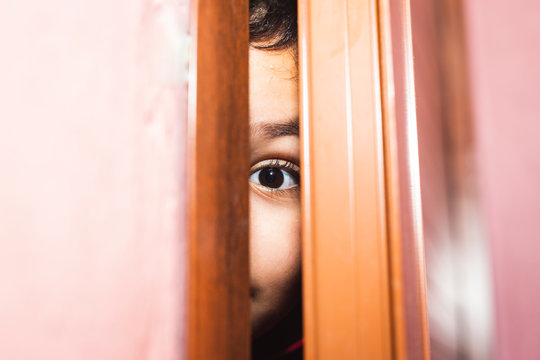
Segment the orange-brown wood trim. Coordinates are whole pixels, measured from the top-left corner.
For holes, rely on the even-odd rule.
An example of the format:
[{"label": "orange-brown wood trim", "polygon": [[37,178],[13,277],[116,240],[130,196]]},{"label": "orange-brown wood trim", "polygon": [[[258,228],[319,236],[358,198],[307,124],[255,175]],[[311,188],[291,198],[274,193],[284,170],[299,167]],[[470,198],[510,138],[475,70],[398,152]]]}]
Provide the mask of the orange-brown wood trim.
[{"label": "orange-brown wood trim", "polygon": [[188,227],[189,234],[188,301],[188,329],[187,338],[188,360],[213,360],[218,359],[249,360],[250,344],[250,324],[248,235],[248,176],[249,172],[248,105],[248,0],[197,0],[192,3],[191,35],[193,40],[190,67],[188,145],[189,202]]},{"label": "orange-brown wood trim", "polygon": [[425,281],[416,129],[414,85],[409,7],[408,1],[379,0],[375,1],[346,0],[329,2],[322,0],[299,0],[299,54],[301,93],[302,184],[304,265],[304,325],[307,360],[335,358],[352,359],[429,359],[429,350],[425,295]]},{"label": "orange-brown wood trim", "polygon": [[410,11],[410,1],[379,0],[379,33],[380,49],[382,104],[384,136],[387,216],[392,310],[392,324],[394,355],[396,359],[429,359],[429,335],[427,317],[424,252],[420,187],[414,77]]},{"label": "orange-brown wood trim", "polygon": [[376,2],[361,0],[299,0],[299,55],[301,90],[301,110],[303,235],[303,262],[305,359],[392,359],[390,304],[384,174],[383,137],[382,128]]}]

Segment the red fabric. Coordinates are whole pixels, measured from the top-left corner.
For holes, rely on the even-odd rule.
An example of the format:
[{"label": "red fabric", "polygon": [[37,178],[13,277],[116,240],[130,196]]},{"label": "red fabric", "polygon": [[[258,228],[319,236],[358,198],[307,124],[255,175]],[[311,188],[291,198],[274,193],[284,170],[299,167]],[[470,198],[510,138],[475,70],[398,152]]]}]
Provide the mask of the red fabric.
[{"label": "red fabric", "polygon": [[304,342],[304,340],[302,339],[290,346],[286,349],[285,348],[284,352],[280,354],[283,355],[289,354],[302,347]]}]

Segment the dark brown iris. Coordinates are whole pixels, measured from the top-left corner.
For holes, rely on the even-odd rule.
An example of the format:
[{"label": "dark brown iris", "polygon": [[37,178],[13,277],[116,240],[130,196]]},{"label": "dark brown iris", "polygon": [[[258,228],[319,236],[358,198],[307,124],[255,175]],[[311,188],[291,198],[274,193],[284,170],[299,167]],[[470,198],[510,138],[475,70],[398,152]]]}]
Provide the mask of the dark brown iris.
[{"label": "dark brown iris", "polygon": [[263,168],[259,173],[259,180],[260,184],[266,187],[273,188],[278,188],[282,186],[284,181],[284,177],[281,169],[273,167]]}]

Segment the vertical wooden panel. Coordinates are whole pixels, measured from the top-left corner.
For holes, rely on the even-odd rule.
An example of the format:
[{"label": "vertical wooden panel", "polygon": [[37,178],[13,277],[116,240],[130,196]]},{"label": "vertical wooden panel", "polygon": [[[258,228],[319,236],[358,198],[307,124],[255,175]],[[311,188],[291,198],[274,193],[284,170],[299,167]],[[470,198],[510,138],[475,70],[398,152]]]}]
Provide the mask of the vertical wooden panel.
[{"label": "vertical wooden panel", "polygon": [[424,269],[412,54],[409,3],[400,1],[344,1],[300,1],[299,11],[302,130],[304,254],[304,283],[306,359],[429,359],[425,297]]},{"label": "vertical wooden panel", "polygon": [[335,1],[305,1],[299,1],[300,60],[301,94],[303,187],[304,291],[306,359],[388,359],[392,358],[388,261],[388,251],[386,239],[383,142],[379,87],[377,21],[376,2],[355,0]]},{"label": "vertical wooden panel", "polygon": [[381,82],[383,106],[386,182],[387,192],[386,196],[390,253],[391,283],[394,347],[396,359],[430,359],[427,317],[424,253],[417,132],[416,105],[410,7],[410,1],[380,0],[379,5],[381,60],[382,75]]},{"label": "vertical wooden panel", "polygon": [[184,68],[188,21],[188,1],[98,0],[53,0],[45,2],[7,0],[0,3],[0,150],[0,284],[0,358],[15,360],[48,359],[101,359],[105,360],[180,359],[184,330],[182,326],[186,227],[185,194],[185,139],[187,112],[187,88]]},{"label": "vertical wooden panel", "polygon": [[196,360],[232,359],[237,360],[248,359],[250,345],[248,243],[248,179],[249,172],[248,107],[248,1],[198,0],[194,5],[192,34],[193,38],[193,57],[191,62],[189,138],[189,260],[189,320],[188,347],[189,359]]}]

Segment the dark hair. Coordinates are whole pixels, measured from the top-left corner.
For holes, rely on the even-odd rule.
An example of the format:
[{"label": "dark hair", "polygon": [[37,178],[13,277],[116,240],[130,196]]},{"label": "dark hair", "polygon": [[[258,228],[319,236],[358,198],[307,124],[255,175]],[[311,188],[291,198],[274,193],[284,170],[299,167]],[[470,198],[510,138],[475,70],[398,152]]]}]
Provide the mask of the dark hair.
[{"label": "dark hair", "polygon": [[296,0],[250,0],[249,10],[250,12],[250,42],[252,46],[258,49],[271,50],[277,50],[291,48],[295,47],[297,43],[297,5]]}]

